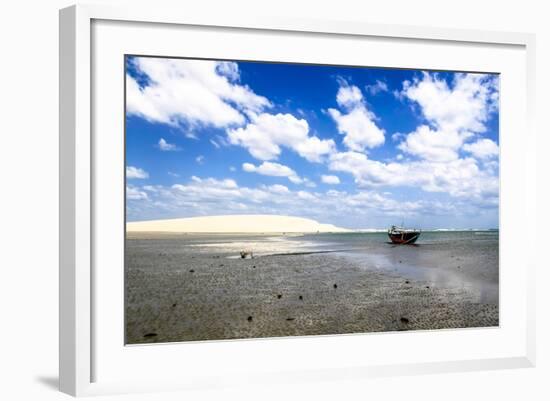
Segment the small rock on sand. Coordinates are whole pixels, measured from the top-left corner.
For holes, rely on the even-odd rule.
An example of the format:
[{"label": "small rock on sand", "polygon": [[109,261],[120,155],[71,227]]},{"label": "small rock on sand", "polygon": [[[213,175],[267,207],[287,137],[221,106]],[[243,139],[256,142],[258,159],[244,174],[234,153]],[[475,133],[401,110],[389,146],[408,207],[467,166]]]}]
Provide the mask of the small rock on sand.
[{"label": "small rock on sand", "polygon": [[405,317],[401,317],[400,319],[401,323],[407,324],[409,323],[409,319]]},{"label": "small rock on sand", "polygon": [[146,333],[144,336],[144,338],[150,338],[158,336],[156,335],[158,334],[153,332],[151,333]]},{"label": "small rock on sand", "polygon": [[299,300],[303,300],[303,296],[301,294],[299,297]]},{"label": "small rock on sand", "polygon": [[189,271],[190,273],[194,273],[196,271],[194,269],[190,269]]},{"label": "small rock on sand", "polygon": [[408,280],[406,280],[405,283],[408,284],[411,282]]},{"label": "small rock on sand", "polygon": [[334,288],[336,289],[338,287],[337,284],[334,284],[333,287]]},{"label": "small rock on sand", "polygon": [[296,319],[294,318],[288,318],[285,320],[290,321],[292,321]]},{"label": "small rock on sand", "polygon": [[279,293],[277,296],[278,299],[281,299],[282,297],[281,293],[280,295]]},{"label": "small rock on sand", "polygon": [[250,322],[253,320],[252,316],[248,316],[247,320]]}]

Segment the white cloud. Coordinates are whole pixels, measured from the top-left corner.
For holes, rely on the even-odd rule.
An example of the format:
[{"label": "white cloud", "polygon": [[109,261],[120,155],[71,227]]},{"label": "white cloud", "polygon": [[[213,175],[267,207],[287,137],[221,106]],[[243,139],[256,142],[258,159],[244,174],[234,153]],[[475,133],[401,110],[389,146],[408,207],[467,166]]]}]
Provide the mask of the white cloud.
[{"label": "white cloud", "polygon": [[312,181],[306,177],[305,177],[301,179],[303,180],[303,184],[304,185],[309,188],[313,188],[317,187],[316,183]]},{"label": "white cloud", "polygon": [[334,171],[340,171],[349,173],[353,175],[357,184],[362,187],[397,186],[419,187],[428,192],[443,192],[455,197],[478,199],[489,199],[498,197],[499,182],[498,177],[487,171],[480,170],[476,162],[473,158],[458,159],[446,162],[421,161],[397,163],[396,162],[384,163],[370,159],[364,154],[356,152],[342,152],[331,156],[329,168]]},{"label": "white cloud", "polygon": [[139,190],[139,189],[132,186],[127,186],[126,189],[126,196],[128,200],[144,200],[148,199],[148,196],[146,192]]},{"label": "white cloud", "polygon": [[287,186],[276,184],[268,187],[268,190],[275,193],[282,194],[286,194],[290,192]]},{"label": "white cloud", "polygon": [[225,76],[231,81],[238,81],[240,78],[240,74],[237,63],[225,61],[219,61],[221,62],[217,62],[216,68],[218,73],[221,75]]},{"label": "white cloud", "polygon": [[404,85],[402,93],[405,97],[419,104],[423,115],[436,129],[447,131],[469,131],[478,133],[487,131],[485,125],[491,114],[498,106],[498,78],[490,75],[456,73],[450,87],[445,79],[440,79],[437,74],[424,73],[421,79],[416,79],[411,83],[407,81]]},{"label": "white cloud", "polygon": [[164,123],[174,126],[194,126],[198,125],[220,127],[226,127],[230,125],[241,125],[245,123],[245,115],[249,113],[257,113],[270,106],[269,100],[256,94],[249,88],[235,82],[239,77],[238,65],[234,63],[198,60],[167,59],[143,57],[137,57],[133,59],[135,70],[147,79],[146,85],[142,86],[130,75],[126,75],[126,102],[128,115],[137,115],[152,122]]},{"label": "white cloud", "polygon": [[305,181],[303,179],[296,175],[292,175],[287,177],[292,183],[297,184],[301,184]]},{"label": "white cloud", "polygon": [[184,184],[175,184],[168,190],[168,194],[175,194],[180,200],[185,199],[195,202],[208,201],[215,201],[221,204],[225,201],[239,200],[240,201],[247,200],[252,202],[256,202],[267,199],[270,195],[265,191],[259,189],[255,190],[246,188],[240,188],[234,179],[228,179],[202,178],[193,176],[190,183]]},{"label": "white cloud", "polygon": [[392,140],[392,141],[396,142],[402,139],[406,138],[406,135],[402,133],[397,132],[397,133],[392,134],[391,138]]},{"label": "white cloud", "polygon": [[127,166],[126,169],[126,178],[129,179],[145,179],[149,178],[149,174],[144,170],[140,168],[132,166]]},{"label": "white cloud", "polygon": [[323,183],[333,185],[340,184],[340,180],[338,176],[332,175],[322,175],[321,179]]},{"label": "white cloud", "polygon": [[499,148],[497,144],[493,141],[489,139],[481,139],[473,143],[469,143],[464,145],[463,149],[468,152],[469,152],[479,159],[488,159],[499,156]]},{"label": "white cloud", "polygon": [[384,130],[378,127],[375,121],[376,117],[372,112],[368,110],[360,90],[355,86],[350,86],[343,81],[337,93],[337,103],[347,111],[343,113],[336,109],[331,108],[327,111],[336,123],[339,133],[345,136],[343,142],[348,149],[355,151],[363,151],[368,148],[373,148],[381,145],[385,142]]},{"label": "white cloud", "polygon": [[377,79],[375,83],[370,85],[366,85],[365,88],[369,93],[369,94],[373,96],[381,92],[386,92],[388,91],[388,87],[386,83],[382,81],[378,80]]},{"label": "white cloud", "polygon": [[315,195],[311,193],[306,191],[301,190],[299,191],[298,191],[296,195],[297,195],[299,199],[311,201],[312,200],[316,200],[316,196]]},{"label": "white cloud", "polygon": [[341,81],[342,84],[338,90],[336,99],[338,104],[342,107],[348,108],[352,108],[356,106],[361,104],[363,100],[363,96],[359,88],[355,86],[349,86],[345,81]]},{"label": "white cloud", "polygon": [[309,126],[305,119],[298,119],[290,114],[271,114],[263,113],[253,118],[245,128],[229,129],[227,133],[230,144],[246,147],[252,156],[260,160],[276,160],[284,147],[291,149],[310,162],[321,162],[324,156],[334,152],[335,144],[332,139],[326,140],[313,136],[308,136]]},{"label": "white cloud", "polygon": [[[414,131],[405,136],[404,140],[399,144],[398,148],[407,153],[429,161],[440,162],[458,160],[460,150],[468,139],[486,131],[486,123],[498,106],[498,79],[490,75],[476,74],[456,74],[450,86],[446,80],[439,78],[438,74],[424,73],[421,79],[416,78],[413,82],[405,81],[401,94],[402,98],[412,101],[420,107],[420,112],[429,124],[420,126]],[[395,133],[392,138],[398,140],[404,135]]]},{"label": "white cloud", "polygon": [[278,163],[270,162],[263,162],[260,166],[256,166],[250,163],[243,163],[242,167],[245,172],[252,172],[267,176],[284,177],[288,178],[292,182],[296,184],[300,184],[305,181],[297,175],[295,171],[287,166]]},{"label": "white cloud", "polygon": [[159,149],[163,151],[176,151],[180,149],[174,144],[171,144],[167,142],[164,138],[160,138],[158,145]]},{"label": "white cloud", "polygon": [[195,159],[197,163],[202,165],[204,163],[205,157],[202,155],[200,155],[195,158]]},{"label": "white cloud", "polygon": [[464,132],[460,133],[456,131],[435,131],[425,125],[421,125],[413,132],[407,135],[405,140],[398,145],[398,148],[404,152],[415,155],[427,160],[444,162],[454,160],[458,158],[458,151],[462,145],[465,139],[473,135],[469,132]]},{"label": "white cloud", "polygon": [[381,224],[385,225],[399,217],[446,215],[453,216],[463,213],[469,206],[436,201],[417,200],[413,201],[393,199],[390,195],[371,190],[361,190],[352,193],[332,190],[323,193],[304,190],[293,191],[283,185],[262,186],[255,188],[239,186],[235,180],[192,177],[189,182],[166,187],[158,185],[153,188],[133,188],[131,194],[139,194],[129,199],[128,208],[129,218],[134,219],[137,215],[141,218],[160,218],[172,216],[183,217],[205,215],[254,213],[288,215],[314,218],[319,221],[349,227],[366,227]]}]

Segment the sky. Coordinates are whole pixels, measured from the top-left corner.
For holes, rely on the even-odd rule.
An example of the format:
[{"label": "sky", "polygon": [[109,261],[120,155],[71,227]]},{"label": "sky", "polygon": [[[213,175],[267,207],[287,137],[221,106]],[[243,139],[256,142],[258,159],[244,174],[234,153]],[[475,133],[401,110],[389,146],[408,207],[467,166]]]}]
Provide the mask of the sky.
[{"label": "sky", "polygon": [[271,214],[305,217],[351,229],[384,228],[398,223],[426,229],[499,228],[499,76],[490,74],[280,63],[203,60],[126,56],[126,204],[128,221],[234,214]]}]

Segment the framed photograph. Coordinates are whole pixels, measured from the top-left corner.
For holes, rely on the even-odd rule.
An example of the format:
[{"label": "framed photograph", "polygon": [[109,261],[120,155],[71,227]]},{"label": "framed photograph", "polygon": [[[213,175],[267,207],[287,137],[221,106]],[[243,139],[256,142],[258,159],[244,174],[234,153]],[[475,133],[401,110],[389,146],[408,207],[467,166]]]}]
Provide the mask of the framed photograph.
[{"label": "framed photograph", "polygon": [[339,22],[249,17],[240,19],[98,6],[75,6],[60,11],[60,390],[75,395],[238,386],[249,382],[278,383],[445,371],[458,371],[533,366],[535,358],[534,323],[533,243],[526,234],[535,230],[535,159],[533,130],[534,42],[533,35]]}]

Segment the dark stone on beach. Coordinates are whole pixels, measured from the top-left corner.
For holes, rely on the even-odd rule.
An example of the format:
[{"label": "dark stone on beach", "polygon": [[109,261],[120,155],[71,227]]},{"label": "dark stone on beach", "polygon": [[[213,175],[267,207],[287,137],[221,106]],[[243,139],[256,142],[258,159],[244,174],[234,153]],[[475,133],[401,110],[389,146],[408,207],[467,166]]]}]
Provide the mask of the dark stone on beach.
[{"label": "dark stone on beach", "polygon": [[407,324],[409,323],[409,319],[405,317],[401,317],[400,319],[401,323]]},{"label": "dark stone on beach", "polygon": [[248,316],[247,320],[250,322],[253,320],[252,316]]},{"label": "dark stone on beach", "polygon": [[299,297],[299,300],[303,300],[303,296],[301,294]]},{"label": "dark stone on beach", "polygon": [[457,266],[457,268],[461,268],[461,266]]},{"label": "dark stone on beach", "polygon": [[281,293],[280,295],[279,293],[277,296],[278,299],[281,299],[282,297]]},{"label": "dark stone on beach", "polygon": [[401,259],[400,261],[399,259],[399,263],[402,263]]},{"label": "dark stone on beach", "polygon": [[219,267],[223,267],[224,265],[225,264],[220,264]]},{"label": "dark stone on beach", "polygon": [[430,287],[431,286],[426,286],[426,289],[429,289]]},{"label": "dark stone on beach", "polygon": [[292,321],[296,319],[294,318],[288,318],[285,320],[290,321]]},{"label": "dark stone on beach", "polygon": [[254,264],[253,268],[255,269],[256,267]]},{"label": "dark stone on beach", "polygon": [[338,287],[337,284],[335,284],[332,286],[336,289]]},{"label": "dark stone on beach", "polygon": [[411,282],[408,280],[406,280],[405,283],[408,284]]},{"label": "dark stone on beach", "polygon": [[173,303],[172,306],[173,308],[177,306],[177,303]]},{"label": "dark stone on beach", "polygon": [[194,269],[190,269],[189,271],[190,273],[194,273],[196,271]]},{"label": "dark stone on beach", "polygon": [[157,333],[151,332],[153,333],[148,333],[144,335],[144,338],[149,338],[156,337],[157,335]]}]

